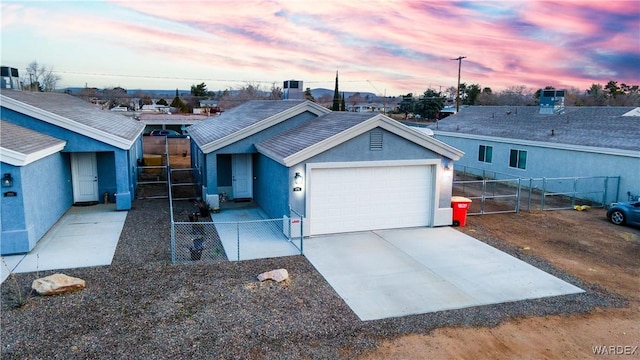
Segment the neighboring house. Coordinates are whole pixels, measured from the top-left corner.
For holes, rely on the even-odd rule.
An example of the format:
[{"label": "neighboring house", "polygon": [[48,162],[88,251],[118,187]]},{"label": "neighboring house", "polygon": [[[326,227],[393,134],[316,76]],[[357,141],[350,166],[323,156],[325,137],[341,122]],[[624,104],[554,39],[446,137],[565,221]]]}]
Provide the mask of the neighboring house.
[{"label": "neighboring house", "polygon": [[0,250],[2,255],[29,252],[37,242],[73,204],[95,203],[104,200],[104,194],[108,195],[109,201],[115,201],[117,210],[129,210],[134,197],[137,180],[137,160],[142,157],[142,145],[141,136],[145,125],[117,113],[100,110],[93,105],[70,95],[55,93],[26,92],[11,90],[0,90],[1,121],[0,174],[12,178],[12,186],[2,188],[1,219],[1,243]]},{"label": "neighboring house", "polygon": [[141,109],[139,110],[143,112],[162,113],[169,113],[170,111],[170,106],[166,105],[154,104],[149,104],[147,105],[142,105]]},{"label": "neighboring house", "polygon": [[[542,101],[543,105],[539,107],[529,106],[474,106],[462,108],[459,113],[448,117],[431,126],[436,138],[464,151],[466,155],[455,167],[460,170],[465,167],[479,175],[496,172],[522,178],[596,177],[620,177],[619,183],[609,180],[605,202],[627,200],[627,192],[640,195],[640,113],[636,107],[569,107],[549,105]],[[594,193],[590,200],[603,201],[603,181],[592,180],[592,185],[587,185],[589,179],[577,182],[582,191],[592,189]],[[571,191],[573,183],[568,180],[565,189]]]},{"label": "neighboring house", "polygon": [[312,102],[284,100],[280,101],[252,101],[190,127],[194,166],[201,171],[204,197],[215,204],[220,193],[226,193],[230,199],[253,199],[270,218],[289,217],[290,207],[305,217],[305,235],[311,235],[390,228],[450,225],[452,221],[451,197],[452,187],[452,162],[464,155],[461,151],[381,114],[364,114],[344,112],[332,112]]},{"label": "neighboring house", "polygon": [[134,117],[145,126],[144,134],[147,135],[154,130],[166,130],[164,129],[174,130],[182,134],[187,134],[187,127],[207,118],[205,115],[180,114],[145,113],[141,113]]}]

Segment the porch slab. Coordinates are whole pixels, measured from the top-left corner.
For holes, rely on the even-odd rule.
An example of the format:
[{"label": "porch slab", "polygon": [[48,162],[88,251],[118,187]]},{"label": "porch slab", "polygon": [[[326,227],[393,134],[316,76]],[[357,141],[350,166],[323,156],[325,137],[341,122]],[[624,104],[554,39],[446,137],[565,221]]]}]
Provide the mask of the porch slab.
[{"label": "porch slab", "polygon": [[252,206],[224,209],[217,213],[212,213],[211,218],[215,225],[228,259],[232,261],[236,261],[275,257],[299,255],[300,251],[289,241],[282,231],[282,219],[270,219],[260,208]]},{"label": "porch slab", "polygon": [[34,248],[28,254],[1,256],[0,282],[4,281],[11,273],[24,273],[49,270],[67,269],[85,267],[110,265],[112,261],[128,212],[124,211],[116,211],[116,204],[99,204],[91,206],[72,206],[46,234],[38,242]]}]

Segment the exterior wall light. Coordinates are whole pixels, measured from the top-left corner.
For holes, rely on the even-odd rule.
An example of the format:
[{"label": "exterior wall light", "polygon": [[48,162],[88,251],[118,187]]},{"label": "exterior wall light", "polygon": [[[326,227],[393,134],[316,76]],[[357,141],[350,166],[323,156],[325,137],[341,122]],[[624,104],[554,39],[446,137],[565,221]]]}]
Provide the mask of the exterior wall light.
[{"label": "exterior wall light", "polygon": [[449,170],[451,169],[452,161],[449,159],[445,159],[447,158],[443,159],[443,166],[445,170]]},{"label": "exterior wall light", "polygon": [[2,179],[2,187],[9,187],[13,186],[13,179],[10,173],[5,173]]},{"label": "exterior wall light", "polygon": [[293,191],[300,191],[302,190],[301,186],[303,183],[303,176],[298,172],[296,172],[294,178],[294,182],[295,188],[294,186]]}]

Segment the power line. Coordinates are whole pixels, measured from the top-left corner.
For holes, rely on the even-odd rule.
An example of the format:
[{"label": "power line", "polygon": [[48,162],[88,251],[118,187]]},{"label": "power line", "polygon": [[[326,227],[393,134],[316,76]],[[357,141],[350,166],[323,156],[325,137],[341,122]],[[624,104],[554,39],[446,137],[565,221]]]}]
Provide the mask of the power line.
[{"label": "power line", "polygon": [[[268,83],[268,84],[281,82],[283,80],[258,80],[236,79],[229,79],[207,78],[202,77],[200,78],[196,78],[172,76],[162,76],[142,75],[120,74],[90,72],[87,72],[57,70],[54,72],[58,73],[78,75],[127,78],[149,79],[162,80],[180,80],[197,81],[220,82],[231,82],[254,83]],[[367,80],[341,80],[341,82],[352,83],[369,81]],[[328,83],[332,81],[303,81],[306,83]]]}]

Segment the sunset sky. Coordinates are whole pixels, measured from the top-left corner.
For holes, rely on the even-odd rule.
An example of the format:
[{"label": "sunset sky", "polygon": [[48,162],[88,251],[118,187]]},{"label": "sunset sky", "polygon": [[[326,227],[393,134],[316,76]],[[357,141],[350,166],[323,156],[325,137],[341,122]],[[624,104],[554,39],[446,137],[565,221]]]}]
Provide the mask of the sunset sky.
[{"label": "sunset sky", "polygon": [[57,86],[122,87],[129,89],[189,89],[192,84],[206,83],[209,90],[238,88],[248,83],[257,84],[266,89],[290,79],[304,80],[304,87],[333,89],[336,69],[340,72],[340,88],[344,91],[363,91],[390,96],[423,92],[430,87],[438,91],[457,85],[458,62],[453,59],[463,55],[461,81],[500,91],[511,86],[524,86],[533,90],[549,85],[559,88],[575,87],[584,91],[594,83],[606,84],[610,79],[631,85],[640,85],[640,0],[614,1],[402,1],[385,0],[321,1],[144,1],[15,1],[1,0],[1,65],[15,67],[23,74],[27,65],[34,60],[51,67],[62,78]]}]

